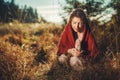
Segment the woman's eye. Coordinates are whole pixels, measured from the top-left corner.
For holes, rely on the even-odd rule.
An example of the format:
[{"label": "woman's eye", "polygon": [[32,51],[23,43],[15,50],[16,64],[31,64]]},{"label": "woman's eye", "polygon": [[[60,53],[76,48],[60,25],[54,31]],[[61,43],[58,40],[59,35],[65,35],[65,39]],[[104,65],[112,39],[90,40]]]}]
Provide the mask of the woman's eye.
[{"label": "woman's eye", "polygon": [[81,25],[80,24],[82,23],[74,22],[72,23],[75,24]]},{"label": "woman's eye", "polygon": [[73,22],[73,24],[76,24],[76,22]]},{"label": "woman's eye", "polygon": [[75,24],[75,22],[71,22],[74,24]]}]

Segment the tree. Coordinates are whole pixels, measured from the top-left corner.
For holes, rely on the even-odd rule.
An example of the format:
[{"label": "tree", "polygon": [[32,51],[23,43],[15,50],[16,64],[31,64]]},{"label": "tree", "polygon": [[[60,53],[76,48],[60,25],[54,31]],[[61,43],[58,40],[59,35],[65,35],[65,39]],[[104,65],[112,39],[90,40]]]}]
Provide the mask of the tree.
[{"label": "tree", "polygon": [[11,0],[11,2],[5,2],[4,0],[0,0],[0,11],[1,9],[0,14],[0,21],[3,22],[11,22],[15,20],[17,20],[21,22],[37,22],[38,17],[37,10],[35,10],[31,7],[26,8],[28,7],[26,6],[22,9],[18,8],[20,7],[14,3],[14,0]]},{"label": "tree", "polygon": [[[86,3],[78,1],[79,0],[65,0],[66,4],[65,6],[60,3],[59,4],[63,7],[64,13],[62,13],[60,14],[65,22],[66,23],[67,22],[66,19],[67,21],[66,16],[67,15],[73,10],[71,9],[79,8],[83,9],[85,11],[87,11],[85,12],[89,15],[87,16],[95,16],[101,13],[101,12],[105,9],[101,8],[101,6],[104,1],[102,1],[102,0],[98,2],[95,0],[86,0]],[[66,15],[65,16],[65,14],[66,14]]]}]

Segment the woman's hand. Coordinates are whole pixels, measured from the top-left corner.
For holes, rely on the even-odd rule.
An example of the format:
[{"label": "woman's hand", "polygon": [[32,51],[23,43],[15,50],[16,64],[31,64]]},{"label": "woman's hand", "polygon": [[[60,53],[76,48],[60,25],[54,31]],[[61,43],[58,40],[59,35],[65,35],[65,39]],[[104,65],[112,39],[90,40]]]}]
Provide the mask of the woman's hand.
[{"label": "woman's hand", "polygon": [[68,49],[68,54],[72,54],[71,55],[76,57],[80,56],[81,52],[74,48],[70,49]]}]

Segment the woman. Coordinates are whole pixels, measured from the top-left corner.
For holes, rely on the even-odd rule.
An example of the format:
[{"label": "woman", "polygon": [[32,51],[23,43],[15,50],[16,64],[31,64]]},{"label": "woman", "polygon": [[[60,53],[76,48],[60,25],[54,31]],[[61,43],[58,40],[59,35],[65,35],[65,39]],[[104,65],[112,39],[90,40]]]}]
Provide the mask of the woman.
[{"label": "woman", "polygon": [[90,58],[95,59],[99,53],[95,40],[91,32],[89,27],[88,20],[85,14],[82,10],[78,8],[78,9],[73,10],[71,14],[70,15],[68,22],[64,29],[64,31],[62,33],[60,41],[59,41],[57,54],[58,56],[58,60],[62,63],[69,61],[70,63],[70,64],[74,70],[81,70],[85,67],[83,66],[85,61],[90,59],[92,59]]}]

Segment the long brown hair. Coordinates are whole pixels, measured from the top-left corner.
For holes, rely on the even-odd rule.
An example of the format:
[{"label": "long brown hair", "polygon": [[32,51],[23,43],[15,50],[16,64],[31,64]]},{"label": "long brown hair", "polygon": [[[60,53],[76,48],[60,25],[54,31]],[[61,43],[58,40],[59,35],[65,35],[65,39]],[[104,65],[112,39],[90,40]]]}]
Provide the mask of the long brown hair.
[{"label": "long brown hair", "polygon": [[71,24],[72,19],[74,18],[72,17],[77,17],[81,19],[82,23],[82,26],[85,26],[87,30],[90,30],[89,26],[89,22],[88,18],[83,10],[79,8],[75,8],[77,9],[74,9],[71,13],[69,17],[68,22],[69,23]]}]

